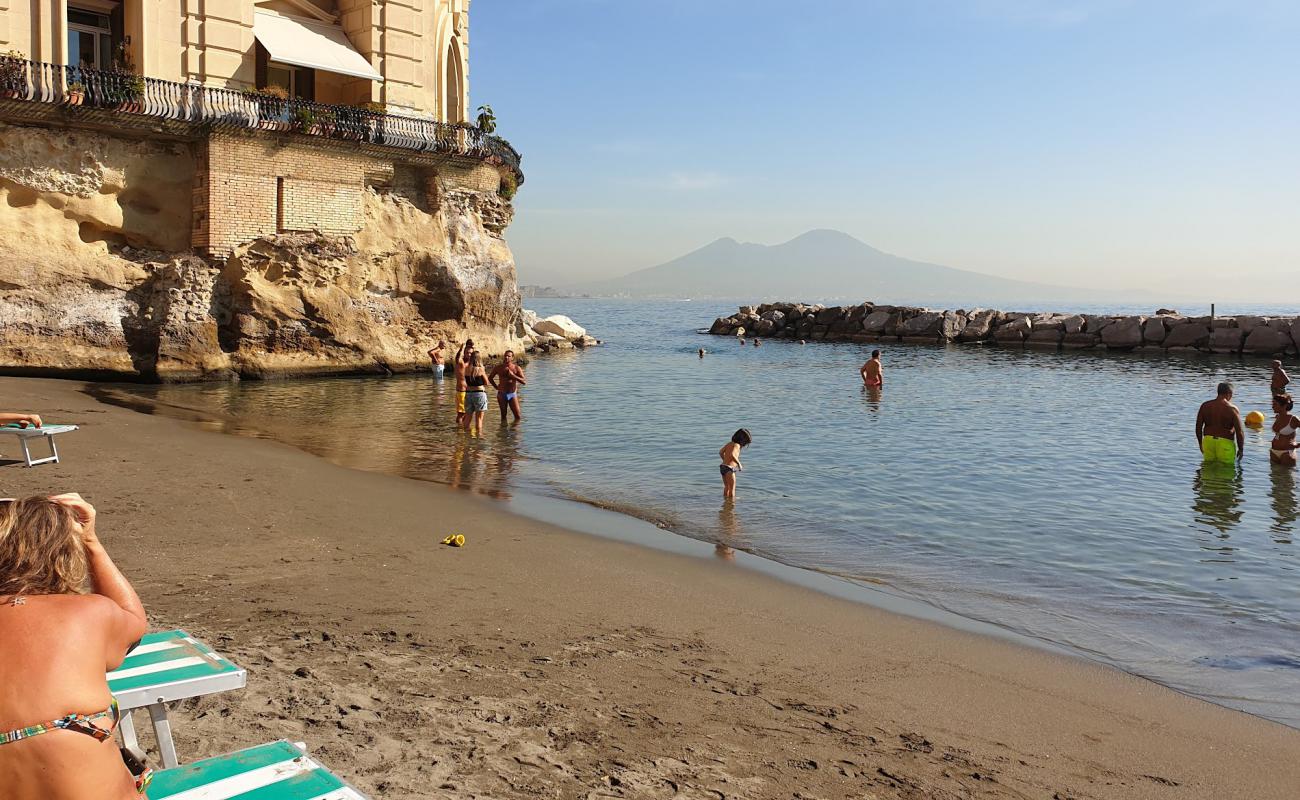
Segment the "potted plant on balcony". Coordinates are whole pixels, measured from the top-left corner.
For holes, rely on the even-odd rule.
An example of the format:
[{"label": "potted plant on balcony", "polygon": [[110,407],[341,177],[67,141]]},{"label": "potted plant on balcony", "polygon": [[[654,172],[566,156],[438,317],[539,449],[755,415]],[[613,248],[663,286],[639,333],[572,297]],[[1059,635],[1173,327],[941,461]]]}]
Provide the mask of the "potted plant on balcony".
[{"label": "potted plant on balcony", "polygon": [[23,54],[15,50],[11,50],[0,56],[0,97],[7,99],[16,99],[25,94],[26,74],[26,60]]},{"label": "potted plant on balcony", "polygon": [[86,89],[85,84],[80,81],[72,81],[67,85],[66,99],[67,105],[78,106],[84,103]]},{"label": "potted plant on balcony", "polygon": [[115,95],[117,99],[117,110],[132,113],[140,113],[143,109],[143,101],[146,85],[142,75],[128,73],[118,73],[115,77],[117,85]]},{"label": "potted plant on balcony", "polygon": [[260,109],[259,127],[270,130],[283,130],[289,128],[289,123],[285,115],[285,107],[289,97],[287,90],[282,86],[275,84],[271,84],[262,88],[259,93]]}]

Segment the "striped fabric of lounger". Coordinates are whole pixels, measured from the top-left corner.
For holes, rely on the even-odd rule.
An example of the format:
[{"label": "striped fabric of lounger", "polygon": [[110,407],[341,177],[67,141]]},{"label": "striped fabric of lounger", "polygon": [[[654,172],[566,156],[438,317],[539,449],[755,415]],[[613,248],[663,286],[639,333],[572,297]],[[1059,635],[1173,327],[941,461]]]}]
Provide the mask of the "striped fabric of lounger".
[{"label": "striped fabric of lounger", "polygon": [[246,672],[181,630],[147,633],[136,648],[130,652],[121,666],[107,675],[109,689],[124,710],[244,687],[246,683]]},{"label": "striped fabric of lounger", "polygon": [[[162,766],[169,768],[179,765],[165,703],[242,688],[246,685],[246,672],[181,630],[145,634],[138,646],[129,653],[121,666],[107,675],[109,689],[124,712],[147,707],[157,742]],[[119,728],[124,746],[138,748],[134,722],[130,713],[123,713]]]},{"label": "striped fabric of lounger", "polygon": [[192,764],[158,772],[148,790],[150,800],[292,800],[367,800],[366,796],[351,787],[313,759],[298,745],[283,740],[230,754],[201,760]]}]

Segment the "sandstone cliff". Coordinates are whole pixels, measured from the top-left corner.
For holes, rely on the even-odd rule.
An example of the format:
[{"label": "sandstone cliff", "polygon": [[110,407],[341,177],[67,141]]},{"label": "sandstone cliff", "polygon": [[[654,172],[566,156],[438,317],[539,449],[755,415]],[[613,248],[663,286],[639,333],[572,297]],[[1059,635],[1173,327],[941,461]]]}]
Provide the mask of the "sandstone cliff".
[{"label": "sandstone cliff", "polygon": [[170,380],[190,380],[409,370],[427,364],[425,353],[438,339],[474,337],[489,354],[525,344],[512,254],[502,235],[513,209],[496,194],[446,186],[433,197],[404,195],[381,186],[365,190],[362,229],[352,237],[292,232],[246,242],[224,261],[210,261],[188,254],[194,157],[189,144],[125,140],[97,133],[0,125],[0,369],[11,372]]}]

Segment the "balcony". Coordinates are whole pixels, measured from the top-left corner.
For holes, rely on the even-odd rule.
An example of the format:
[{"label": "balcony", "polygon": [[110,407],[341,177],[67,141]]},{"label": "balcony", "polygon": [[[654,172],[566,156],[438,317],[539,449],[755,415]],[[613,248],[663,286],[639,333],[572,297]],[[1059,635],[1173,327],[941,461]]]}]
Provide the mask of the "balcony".
[{"label": "balcony", "polygon": [[41,108],[92,124],[120,127],[147,127],[155,132],[191,133],[204,130],[266,130],[422,153],[469,157],[511,169],[519,183],[523,182],[519,153],[506,141],[469,124],[451,124],[360,108],[273,97],[267,94],[178,83],[117,71],[107,71],[30,61],[12,56],[0,56],[0,110],[30,104],[30,110]]}]

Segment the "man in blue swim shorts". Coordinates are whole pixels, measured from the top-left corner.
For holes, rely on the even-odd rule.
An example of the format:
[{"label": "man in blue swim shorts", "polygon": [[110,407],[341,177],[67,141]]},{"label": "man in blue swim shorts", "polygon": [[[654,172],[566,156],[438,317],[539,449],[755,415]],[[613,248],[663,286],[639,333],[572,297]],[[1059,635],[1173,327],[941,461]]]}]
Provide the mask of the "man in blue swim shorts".
[{"label": "man in blue swim shorts", "polygon": [[519,394],[519,387],[526,384],[523,371],[514,360],[514,353],[511,349],[504,354],[503,361],[494,368],[489,376],[489,381],[496,390],[502,424],[506,422],[507,408],[511,411],[516,422],[520,421],[521,417]]}]

